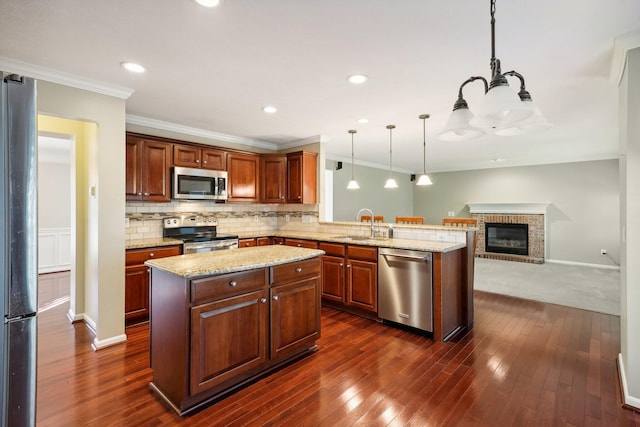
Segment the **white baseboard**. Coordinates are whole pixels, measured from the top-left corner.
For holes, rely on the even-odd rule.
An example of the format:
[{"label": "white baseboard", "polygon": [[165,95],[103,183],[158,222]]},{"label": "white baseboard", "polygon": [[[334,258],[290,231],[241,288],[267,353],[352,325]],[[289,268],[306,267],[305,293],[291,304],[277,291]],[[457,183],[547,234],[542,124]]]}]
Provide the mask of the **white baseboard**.
[{"label": "white baseboard", "polygon": [[621,352],[617,359],[619,371],[620,381],[622,387],[623,399],[623,404],[627,405],[636,409],[640,409],[640,398],[634,397],[629,395],[627,382],[626,379],[626,372]]},{"label": "white baseboard", "polygon": [[117,336],[111,337],[103,340],[99,340],[95,337],[91,348],[95,351],[117,344],[128,341],[126,334],[122,334]]},{"label": "white baseboard", "polygon": [[71,324],[72,323],[80,321],[83,321],[85,318],[84,314],[78,314],[74,313],[70,308],[69,311],[67,313],[67,317]]},{"label": "white baseboard", "polygon": [[620,267],[615,265],[598,264],[569,261],[549,259],[545,259],[544,262],[548,263],[552,263],[569,265],[573,265],[586,267],[599,268],[605,269],[620,270]]}]

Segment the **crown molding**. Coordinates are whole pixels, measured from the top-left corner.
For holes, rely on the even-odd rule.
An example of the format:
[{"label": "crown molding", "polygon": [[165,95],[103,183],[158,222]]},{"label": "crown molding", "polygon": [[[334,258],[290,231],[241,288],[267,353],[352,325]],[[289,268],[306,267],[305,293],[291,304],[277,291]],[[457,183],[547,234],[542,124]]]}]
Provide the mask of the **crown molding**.
[{"label": "crown molding", "polygon": [[626,64],[627,53],[631,50],[640,47],[640,30],[627,33],[619,37],[614,40],[614,48],[609,77],[610,81],[617,86],[619,85],[623,75]]},{"label": "crown molding", "polygon": [[316,135],[310,137],[299,140],[297,140],[282,144],[279,144],[278,146],[280,150],[285,149],[302,146],[311,144],[320,143],[325,143],[329,141],[328,136],[320,134]]},{"label": "crown molding", "polygon": [[0,56],[0,67],[3,71],[27,76],[37,79],[85,90],[126,100],[134,93],[133,89],[110,84],[67,73],[40,66],[27,63]]},{"label": "crown molding", "polygon": [[128,114],[126,116],[126,123],[136,125],[148,127],[188,135],[206,138],[253,147],[257,147],[274,151],[278,150],[278,146],[272,143],[215,132],[187,126],[177,124],[160,120]]}]

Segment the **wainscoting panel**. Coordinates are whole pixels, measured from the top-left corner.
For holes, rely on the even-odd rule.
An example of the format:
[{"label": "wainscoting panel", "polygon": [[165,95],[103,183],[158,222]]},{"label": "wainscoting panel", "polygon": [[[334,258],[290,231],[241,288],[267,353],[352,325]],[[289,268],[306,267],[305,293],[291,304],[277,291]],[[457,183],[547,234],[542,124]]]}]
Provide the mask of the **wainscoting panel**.
[{"label": "wainscoting panel", "polygon": [[50,228],[39,230],[38,249],[38,274],[69,270],[71,267],[71,232],[70,228]]}]

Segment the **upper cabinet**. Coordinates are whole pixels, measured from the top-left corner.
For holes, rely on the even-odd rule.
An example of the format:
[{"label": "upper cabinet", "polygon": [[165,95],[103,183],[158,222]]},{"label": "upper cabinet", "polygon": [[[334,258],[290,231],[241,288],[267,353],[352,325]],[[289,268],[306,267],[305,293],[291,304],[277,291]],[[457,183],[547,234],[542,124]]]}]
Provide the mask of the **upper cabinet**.
[{"label": "upper cabinet", "polygon": [[126,201],[133,201],[170,202],[170,168],[172,144],[150,140],[133,135],[127,135],[126,142]]},{"label": "upper cabinet", "polygon": [[228,202],[249,202],[256,203],[260,201],[260,188],[259,184],[260,180],[260,156],[256,154],[244,153],[229,153],[227,157],[228,186]]},{"label": "upper cabinet", "polygon": [[261,190],[261,201],[264,203],[285,203],[286,191],[286,171],[287,159],[286,155],[282,154],[273,155],[269,154],[261,156],[261,178],[262,183]]},{"label": "upper cabinet", "polygon": [[317,177],[317,153],[302,151],[287,154],[287,203],[313,204],[317,203]]},{"label": "upper cabinet", "polygon": [[221,150],[210,148],[203,148],[195,146],[183,144],[174,144],[173,149],[173,165],[175,166],[199,168],[214,170],[226,170],[227,166],[227,153]]}]

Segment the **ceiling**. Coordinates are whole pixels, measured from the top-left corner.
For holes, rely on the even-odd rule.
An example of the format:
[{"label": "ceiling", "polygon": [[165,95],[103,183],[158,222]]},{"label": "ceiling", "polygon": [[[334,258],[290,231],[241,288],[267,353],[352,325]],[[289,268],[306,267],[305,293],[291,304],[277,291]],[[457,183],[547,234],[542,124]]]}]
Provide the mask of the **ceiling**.
[{"label": "ceiling", "polygon": [[[461,83],[472,75],[490,78],[490,17],[488,0],[347,0],[225,0],[220,8],[204,8],[189,0],[100,0],[73,1],[3,0],[0,4],[0,58],[6,62],[17,61],[64,75],[68,81],[85,79],[134,90],[126,105],[131,120],[152,119],[200,130],[235,136],[276,148],[323,137],[328,158],[350,162],[351,140],[347,130],[355,128],[355,163],[389,167],[389,123],[397,126],[393,134],[393,170],[419,173],[422,169],[422,124],[417,115],[427,112],[427,170],[431,172],[615,158],[618,152],[617,111],[617,88],[609,77],[616,38],[640,30],[640,0],[585,1],[581,0],[498,0],[496,8],[496,56],[501,59],[503,71],[514,69],[524,75],[530,94],[554,127],[542,133],[512,137],[487,136],[466,142],[443,142],[436,138],[451,110]],[[482,96],[481,83],[466,85],[464,95],[472,110]],[[135,61],[147,67],[145,74],[132,74],[119,67],[122,61]],[[369,82],[356,86],[346,82],[349,75],[357,73],[369,75]],[[262,112],[261,107],[268,104],[278,107],[276,115]],[[367,125],[355,122],[362,117],[369,119]]]}]

